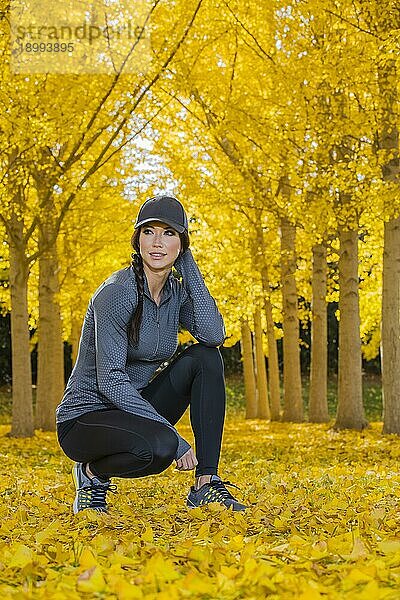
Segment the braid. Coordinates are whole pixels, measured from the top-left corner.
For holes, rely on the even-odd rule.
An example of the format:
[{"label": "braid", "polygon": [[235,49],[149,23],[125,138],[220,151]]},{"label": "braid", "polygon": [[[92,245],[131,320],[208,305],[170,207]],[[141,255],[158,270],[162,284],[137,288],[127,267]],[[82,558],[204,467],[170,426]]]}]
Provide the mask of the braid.
[{"label": "braid", "polygon": [[131,264],[134,270],[136,279],[138,296],[137,307],[129,325],[129,336],[133,344],[137,346],[139,338],[139,331],[142,318],[143,310],[144,279],[143,261],[141,255],[137,253],[131,253],[132,259]]}]

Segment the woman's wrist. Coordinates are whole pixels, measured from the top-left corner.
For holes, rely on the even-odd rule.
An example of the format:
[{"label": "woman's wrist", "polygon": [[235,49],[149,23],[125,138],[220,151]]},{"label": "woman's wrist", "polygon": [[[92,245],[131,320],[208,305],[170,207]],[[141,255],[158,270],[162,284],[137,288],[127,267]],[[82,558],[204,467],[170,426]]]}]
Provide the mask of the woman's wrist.
[{"label": "woman's wrist", "polygon": [[194,261],[190,248],[187,248],[183,253],[179,255],[175,261],[174,266],[180,277],[183,275],[183,271],[186,264],[187,265]]}]

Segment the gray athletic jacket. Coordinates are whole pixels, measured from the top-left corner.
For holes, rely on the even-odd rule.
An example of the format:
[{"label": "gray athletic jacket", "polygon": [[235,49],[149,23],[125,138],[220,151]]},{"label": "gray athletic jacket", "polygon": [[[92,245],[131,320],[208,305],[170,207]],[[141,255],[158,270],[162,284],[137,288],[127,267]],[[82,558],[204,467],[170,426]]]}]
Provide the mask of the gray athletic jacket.
[{"label": "gray athletic jacket", "polygon": [[69,379],[61,402],[56,409],[56,421],[60,423],[92,411],[115,407],[128,412],[164,423],[173,429],[178,437],[179,443],[175,459],[180,458],[190,447],[169,422],[156,411],[150,403],[141,396],[140,390],[147,385],[158,367],[175,353],[178,345],[177,335],[179,323],[189,331],[197,341],[209,346],[219,346],[225,341],[225,330],[222,317],[213,298],[210,294],[189,248],[175,261],[175,266],[182,279],[182,283],[171,273],[164,285],[158,307],[150,294],[146,276],[144,282],[143,314],[138,346],[134,347],[128,342],[127,329],[128,322],[137,305],[137,290],[135,274],[132,266],[114,272],[97,288],[89,302],[82,329],[77,359]]}]

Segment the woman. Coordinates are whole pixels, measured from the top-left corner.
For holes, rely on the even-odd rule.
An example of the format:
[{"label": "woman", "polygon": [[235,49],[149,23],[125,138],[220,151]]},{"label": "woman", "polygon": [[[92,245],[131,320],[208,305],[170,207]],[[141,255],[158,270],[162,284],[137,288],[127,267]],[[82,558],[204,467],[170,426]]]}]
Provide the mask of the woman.
[{"label": "woman", "polygon": [[[223,361],[218,347],[225,339],[224,324],[215,302],[207,289],[189,248],[188,221],[183,206],[175,197],[157,196],[147,200],[139,210],[131,242],[134,252],[131,266],[115,272],[99,286],[90,300],[83,324],[77,360],[56,413],[59,443],[66,455],[74,461],[73,474],[76,492],[73,508],[74,514],[86,508],[107,511],[106,496],[112,477],[134,478],[163,472],[175,458],[177,470],[195,470],[195,485],[191,487],[186,500],[187,507],[196,507],[215,500],[234,510],[244,510],[246,506],[238,502],[225,487],[232,483],[222,481],[217,472],[222,438],[225,410],[225,390]],[[176,352],[179,324],[189,330],[199,343],[188,347],[163,369],[159,366]],[[189,405],[197,455],[174,427]],[[172,275],[172,265],[182,278],[182,282]]]}]

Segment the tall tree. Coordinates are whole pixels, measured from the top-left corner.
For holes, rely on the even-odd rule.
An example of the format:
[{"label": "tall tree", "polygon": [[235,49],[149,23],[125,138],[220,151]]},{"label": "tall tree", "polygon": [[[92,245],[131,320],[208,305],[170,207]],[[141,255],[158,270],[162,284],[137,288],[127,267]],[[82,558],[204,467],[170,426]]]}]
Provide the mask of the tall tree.
[{"label": "tall tree", "polygon": [[268,387],[266,367],[263,346],[263,335],[260,304],[255,308],[254,317],[254,346],[255,356],[256,378],[257,400],[257,417],[261,419],[270,419],[270,410],[268,392]]},{"label": "tall tree", "polygon": [[251,329],[247,320],[243,318],[241,325],[242,336],[241,343],[245,391],[246,413],[246,419],[253,419],[257,418],[257,397],[256,380],[254,370],[253,345]]},{"label": "tall tree", "polygon": [[[153,19],[152,26],[165,33],[170,29],[169,43],[155,49],[154,57],[145,74],[123,75],[124,61],[114,75],[95,78],[80,78],[73,76],[52,76],[24,77],[26,92],[27,113],[29,115],[33,97],[36,103],[35,118],[31,115],[26,128],[15,126],[23,123],[16,113],[22,114],[20,98],[13,82],[9,80],[7,94],[13,98],[13,140],[18,146],[18,136],[22,130],[25,138],[30,130],[36,142],[24,158],[25,164],[30,166],[35,185],[38,202],[30,227],[30,233],[40,228],[40,245],[35,258],[42,256],[45,263],[41,271],[41,302],[43,322],[41,337],[42,359],[39,364],[39,388],[38,392],[39,408],[51,401],[41,426],[54,429],[55,424],[48,418],[61,389],[62,348],[60,334],[59,308],[56,304],[55,295],[58,289],[56,243],[60,228],[79,192],[84,190],[93,174],[115,159],[116,154],[122,150],[137,133],[131,131],[132,118],[139,113],[139,109],[146,113],[144,105],[149,98],[150,92],[164,73],[188,35],[203,0],[198,0],[189,6],[182,7],[177,17],[170,11],[161,10],[156,1],[146,18],[146,26]],[[52,352],[55,368],[48,371],[48,376],[44,378],[43,371],[47,351]],[[152,118],[150,107],[146,116],[140,124],[139,130]],[[10,58],[6,46],[2,50],[3,62]],[[1,216],[5,222],[9,222],[11,210]],[[134,42],[128,52],[132,53],[136,46]],[[26,348],[17,348],[16,352],[25,352]],[[157,23],[157,15],[163,16]],[[44,398],[47,389],[51,393]],[[49,327],[44,326],[47,320]]]},{"label": "tall tree", "polygon": [[327,304],[326,300],[327,290],[327,253],[326,244],[322,242],[313,246],[312,298],[312,326],[311,349],[310,383],[309,402],[309,421],[314,422],[325,422],[329,421],[328,405],[327,400]]}]

